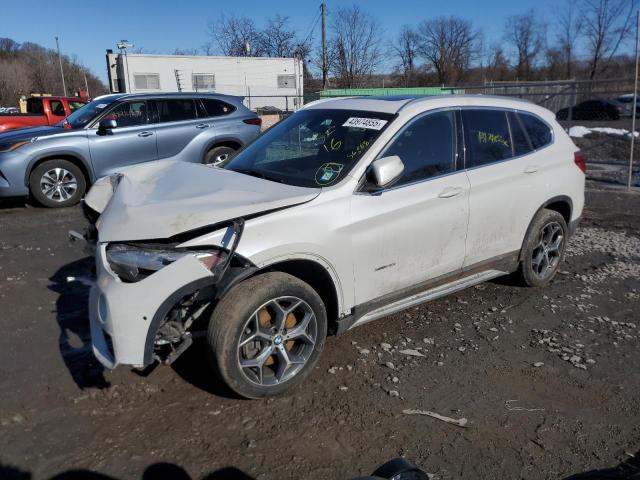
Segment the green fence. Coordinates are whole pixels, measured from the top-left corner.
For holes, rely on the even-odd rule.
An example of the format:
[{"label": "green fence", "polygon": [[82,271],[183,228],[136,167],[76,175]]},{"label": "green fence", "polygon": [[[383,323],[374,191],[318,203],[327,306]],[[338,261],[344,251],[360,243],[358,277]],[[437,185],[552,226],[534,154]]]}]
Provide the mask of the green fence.
[{"label": "green fence", "polygon": [[434,87],[412,87],[408,88],[359,88],[337,89],[329,89],[319,92],[321,98],[332,97],[359,96],[382,96],[405,95],[414,95],[418,96],[431,95],[440,95],[461,94],[465,93],[464,89],[458,88]]}]

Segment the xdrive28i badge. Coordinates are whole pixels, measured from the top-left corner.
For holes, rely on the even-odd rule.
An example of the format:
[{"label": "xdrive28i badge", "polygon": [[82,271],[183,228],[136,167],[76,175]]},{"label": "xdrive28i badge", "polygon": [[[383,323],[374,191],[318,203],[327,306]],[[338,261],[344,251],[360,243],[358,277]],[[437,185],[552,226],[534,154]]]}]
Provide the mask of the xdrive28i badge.
[{"label": "xdrive28i badge", "polygon": [[343,164],[335,163],[325,163],[318,168],[315,175],[315,182],[319,185],[328,185],[334,182],[338,177],[344,166]]}]

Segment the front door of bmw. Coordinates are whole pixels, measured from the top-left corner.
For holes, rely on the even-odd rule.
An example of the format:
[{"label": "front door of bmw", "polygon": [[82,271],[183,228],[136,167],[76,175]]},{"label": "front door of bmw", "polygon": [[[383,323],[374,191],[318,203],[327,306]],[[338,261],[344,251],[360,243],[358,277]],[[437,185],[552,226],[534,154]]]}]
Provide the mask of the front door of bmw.
[{"label": "front door of bmw", "polygon": [[378,191],[359,191],[352,197],[352,229],[356,304],[362,304],[392,293],[400,293],[440,276],[461,271],[465,253],[465,242],[469,211],[469,181],[458,160],[457,114],[454,109],[421,114],[412,120],[396,134],[378,157],[398,155],[404,163],[405,171],[399,180],[389,188]]}]

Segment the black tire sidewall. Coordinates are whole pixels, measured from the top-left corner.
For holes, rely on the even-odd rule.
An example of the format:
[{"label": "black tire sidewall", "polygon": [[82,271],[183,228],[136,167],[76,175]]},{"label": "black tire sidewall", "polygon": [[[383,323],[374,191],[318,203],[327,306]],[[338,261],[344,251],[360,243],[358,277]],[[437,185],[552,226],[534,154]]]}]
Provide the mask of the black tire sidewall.
[{"label": "black tire sidewall", "polygon": [[232,154],[237,151],[231,147],[225,146],[219,146],[211,149],[206,153],[203,159],[203,164],[209,165],[213,165],[213,159],[217,156],[225,153]]},{"label": "black tire sidewall", "polygon": [[[54,159],[43,162],[35,167],[32,171],[29,178],[29,188],[31,197],[39,204],[48,208],[62,208],[72,206],[78,203],[83,196],[86,190],[86,179],[81,169],[73,163],[67,160],[61,159]],[[70,172],[76,177],[77,183],[77,190],[71,198],[63,202],[56,202],[49,199],[40,191],[40,180],[45,172],[54,168],[64,168]]]},{"label": "black tire sidewall", "polygon": [[[234,287],[223,297],[214,310],[209,325],[207,337],[207,354],[217,375],[229,388],[242,397],[254,399],[277,395],[299,383],[309,374],[314,367],[324,347],[327,330],[327,317],[325,307],[320,297],[308,284],[289,274],[278,272],[268,272],[251,278]],[[318,333],[313,353],[301,371],[284,383],[272,386],[260,386],[249,381],[241,371],[237,359],[237,344],[245,324],[250,315],[270,299],[288,295],[295,296],[307,302],[316,315]]]},{"label": "black tire sidewall", "polygon": [[[553,210],[543,209],[536,214],[529,227],[527,232],[521,253],[521,276],[523,281],[527,286],[536,287],[541,287],[550,283],[556,275],[560,264],[564,259],[568,237],[568,228],[564,217],[559,213]],[[541,229],[548,223],[554,221],[559,223],[563,232],[563,239],[560,255],[560,259],[552,274],[548,278],[542,279],[536,275],[533,271],[531,263],[531,257],[534,249],[537,243],[537,238]]]}]

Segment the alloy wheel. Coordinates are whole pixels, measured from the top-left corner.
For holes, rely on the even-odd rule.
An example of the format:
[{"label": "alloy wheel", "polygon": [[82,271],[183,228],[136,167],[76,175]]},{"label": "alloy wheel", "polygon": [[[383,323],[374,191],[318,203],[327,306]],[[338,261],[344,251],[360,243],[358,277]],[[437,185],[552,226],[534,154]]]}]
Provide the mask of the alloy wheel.
[{"label": "alloy wheel", "polygon": [[40,188],[42,193],[51,200],[57,202],[63,202],[69,200],[77,191],[78,185],[76,177],[69,171],[63,168],[58,167],[47,171],[43,174],[40,180]]},{"label": "alloy wheel", "polygon": [[538,242],[533,249],[531,260],[531,264],[534,274],[541,279],[545,279],[552,275],[560,261],[564,239],[564,234],[562,226],[557,222],[553,221],[546,224],[540,231],[538,238]]},{"label": "alloy wheel", "polygon": [[250,382],[263,386],[270,386],[284,383],[299,373],[312,355],[318,334],[318,326],[316,317],[310,306],[302,299],[290,295],[270,300],[257,309],[246,322],[238,343],[238,363],[243,374]]},{"label": "alloy wheel", "polygon": [[211,164],[215,166],[225,161],[229,158],[229,154],[227,153],[223,154],[221,154],[216,156]]}]

